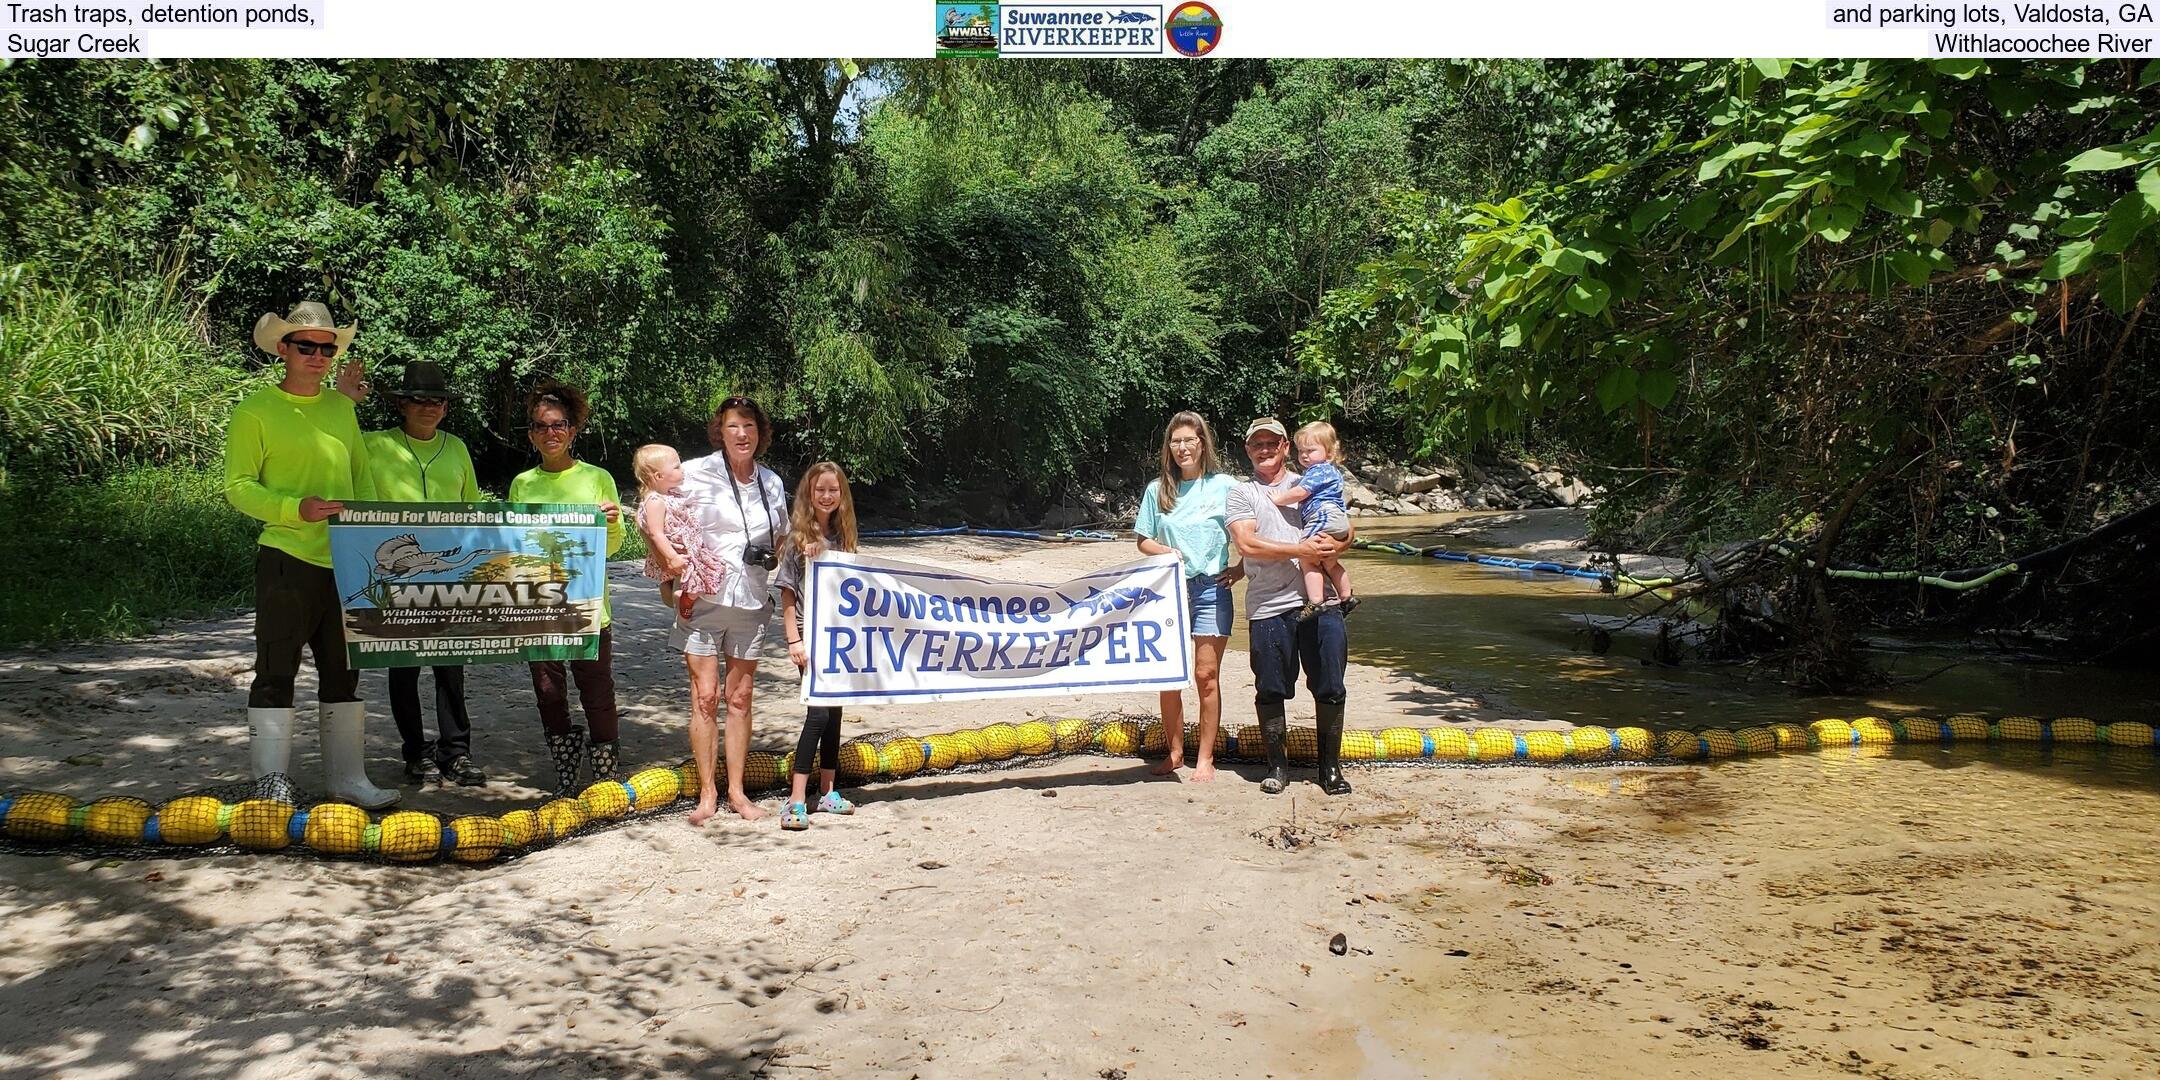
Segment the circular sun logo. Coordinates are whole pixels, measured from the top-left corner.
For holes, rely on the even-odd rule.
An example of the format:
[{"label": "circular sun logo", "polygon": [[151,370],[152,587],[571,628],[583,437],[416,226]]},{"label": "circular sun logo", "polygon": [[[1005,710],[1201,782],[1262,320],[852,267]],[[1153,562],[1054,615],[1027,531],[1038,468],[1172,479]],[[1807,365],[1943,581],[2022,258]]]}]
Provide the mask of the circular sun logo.
[{"label": "circular sun logo", "polygon": [[1171,47],[1184,56],[1201,57],[1212,53],[1220,43],[1223,22],[1213,8],[1206,3],[1195,1],[1177,5],[1166,22],[1166,33]]}]

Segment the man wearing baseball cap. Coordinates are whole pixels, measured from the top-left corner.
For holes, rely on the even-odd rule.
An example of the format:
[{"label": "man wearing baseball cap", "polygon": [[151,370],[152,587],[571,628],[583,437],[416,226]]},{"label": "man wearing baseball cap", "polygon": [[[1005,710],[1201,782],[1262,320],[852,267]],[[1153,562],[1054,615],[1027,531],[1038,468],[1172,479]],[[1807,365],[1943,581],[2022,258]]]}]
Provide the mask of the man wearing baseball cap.
[{"label": "man wearing baseball cap", "polygon": [[1297,507],[1277,507],[1270,495],[1295,483],[1299,476],[1288,467],[1290,440],[1284,424],[1270,416],[1252,421],[1244,431],[1245,451],[1255,470],[1253,479],[1232,489],[1227,500],[1227,527],[1246,569],[1250,661],[1255,678],[1255,708],[1266,746],[1270,774],[1261,783],[1264,792],[1277,794],[1287,785],[1286,700],[1293,696],[1301,665],[1315,703],[1318,746],[1317,783],[1330,795],[1348,794],[1351,789],[1339,766],[1346,700],[1347,635],[1339,603],[1328,603],[1316,617],[1301,621],[1297,616],[1306,601],[1298,558],[1326,558],[1346,545],[1324,533],[1306,539]]}]

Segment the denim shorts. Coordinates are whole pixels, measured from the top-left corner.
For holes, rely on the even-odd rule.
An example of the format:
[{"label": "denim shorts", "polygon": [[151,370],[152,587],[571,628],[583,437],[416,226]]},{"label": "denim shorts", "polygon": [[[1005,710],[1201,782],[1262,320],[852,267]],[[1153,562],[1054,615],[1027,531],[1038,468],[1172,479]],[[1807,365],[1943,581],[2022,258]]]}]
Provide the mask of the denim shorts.
[{"label": "denim shorts", "polygon": [[1337,540],[1347,540],[1350,536],[1349,520],[1344,510],[1333,504],[1326,504],[1311,513],[1305,522],[1303,532],[1304,538],[1310,538],[1324,533]]},{"label": "denim shorts", "polygon": [[1197,637],[1228,637],[1231,633],[1235,618],[1234,596],[1231,587],[1220,584],[1219,575],[1202,574],[1188,577],[1186,581],[1191,622],[1188,636]]}]

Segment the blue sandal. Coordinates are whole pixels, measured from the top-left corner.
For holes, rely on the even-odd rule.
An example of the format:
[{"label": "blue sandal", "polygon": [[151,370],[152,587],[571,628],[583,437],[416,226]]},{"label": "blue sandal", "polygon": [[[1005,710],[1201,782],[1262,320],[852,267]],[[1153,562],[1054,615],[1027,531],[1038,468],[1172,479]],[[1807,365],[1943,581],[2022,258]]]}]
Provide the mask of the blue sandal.
[{"label": "blue sandal", "polygon": [[806,830],[809,826],[808,809],[805,803],[792,802],[785,805],[780,823],[782,829],[792,831]]},{"label": "blue sandal", "polygon": [[842,815],[851,815],[855,809],[855,805],[841,795],[837,790],[828,791],[819,801],[816,808],[821,812]]}]

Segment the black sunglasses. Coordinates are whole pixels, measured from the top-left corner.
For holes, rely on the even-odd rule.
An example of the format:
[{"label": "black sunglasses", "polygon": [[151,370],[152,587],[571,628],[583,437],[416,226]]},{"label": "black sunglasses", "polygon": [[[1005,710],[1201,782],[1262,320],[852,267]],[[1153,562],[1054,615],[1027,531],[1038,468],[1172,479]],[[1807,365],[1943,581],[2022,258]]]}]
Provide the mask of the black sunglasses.
[{"label": "black sunglasses", "polygon": [[309,340],[288,338],[284,341],[301,355],[310,356],[319,354],[328,358],[337,356],[340,347],[334,342],[317,342]]}]

